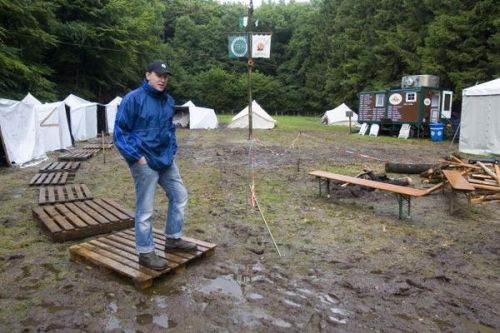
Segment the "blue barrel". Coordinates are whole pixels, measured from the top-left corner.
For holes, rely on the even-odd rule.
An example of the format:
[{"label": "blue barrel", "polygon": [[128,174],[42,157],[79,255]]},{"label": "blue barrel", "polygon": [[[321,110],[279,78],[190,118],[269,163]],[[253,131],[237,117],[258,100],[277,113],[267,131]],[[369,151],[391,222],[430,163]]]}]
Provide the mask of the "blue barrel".
[{"label": "blue barrel", "polygon": [[433,123],[429,125],[430,129],[430,136],[432,141],[441,141],[443,140],[443,136],[444,124],[440,123]]}]

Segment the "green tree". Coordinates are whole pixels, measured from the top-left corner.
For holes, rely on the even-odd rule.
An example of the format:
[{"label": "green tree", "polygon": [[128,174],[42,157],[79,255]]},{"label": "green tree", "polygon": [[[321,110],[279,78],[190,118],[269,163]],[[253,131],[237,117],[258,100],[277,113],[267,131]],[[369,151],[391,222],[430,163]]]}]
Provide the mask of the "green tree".
[{"label": "green tree", "polygon": [[57,39],[49,31],[49,27],[53,22],[53,11],[56,6],[52,1],[0,0],[0,96],[15,99],[19,99],[29,92],[43,99],[49,99],[54,97],[55,84],[50,81],[51,68],[44,63],[43,54],[48,48],[55,45]]}]

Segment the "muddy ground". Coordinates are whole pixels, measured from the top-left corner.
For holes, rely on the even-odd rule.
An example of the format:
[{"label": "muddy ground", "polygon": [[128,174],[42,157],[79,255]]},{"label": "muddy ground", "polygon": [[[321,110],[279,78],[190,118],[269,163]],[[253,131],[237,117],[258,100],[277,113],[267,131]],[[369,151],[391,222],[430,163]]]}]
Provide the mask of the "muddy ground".
[{"label": "muddy ground", "polygon": [[[79,242],[54,243],[41,231],[31,215],[31,209],[36,206],[36,190],[26,185],[40,166],[57,158],[55,153],[44,164],[24,169],[0,168],[0,332],[390,332],[500,332],[500,204],[473,205],[469,210],[464,197],[459,197],[459,209],[450,215],[442,191],[412,201],[411,217],[399,221],[397,200],[390,193],[362,191],[351,188],[334,193],[330,198],[318,196],[318,183],[307,172],[317,169],[352,175],[367,167],[382,173],[385,161],[432,163],[456,150],[457,146],[448,141],[432,142],[427,139],[401,140],[388,137],[361,137],[349,134],[346,128],[320,126],[316,119],[292,120],[278,117],[281,126],[271,131],[255,131],[256,140],[249,143],[247,131],[221,129],[210,131],[178,130],[178,164],[191,196],[186,213],[185,235],[218,244],[214,255],[188,264],[185,271],[155,280],[153,287],[144,291],[136,290],[130,280],[88,263],[70,261],[68,247]],[[111,197],[132,209],[134,200],[133,187],[127,167],[115,150],[98,156],[84,162],[74,181],[86,183],[96,197]],[[247,206],[247,191],[250,180],[250,163],[254,169],[257,199],[282,255],[278,255],[258,210]],[[162,228],[167,199],[158,191],[155,225]],[[424,187],[418,176],[412,175],[416,187]]]}]

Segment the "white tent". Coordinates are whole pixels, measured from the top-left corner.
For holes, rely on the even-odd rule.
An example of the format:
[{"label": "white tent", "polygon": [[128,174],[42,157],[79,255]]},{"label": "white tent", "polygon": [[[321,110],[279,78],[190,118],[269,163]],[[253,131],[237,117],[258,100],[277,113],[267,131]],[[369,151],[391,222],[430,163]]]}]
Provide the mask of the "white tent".
[{"label": "white tent", "polygon": [[114,131],[114,126],[117,110],[122,100],[122,97],[118,96],[111,101],[107,104],[105,106],[106,114],[107,128],[109,133],[112,134]]},{"label": "white tent", "polygon": [[64,101],[66,105],[70,108],[70,116],[71,132],[75,141],[81,141],[97,137],[97,103],[87,101],[77,96],[70,94]]},{"label": "white tent", "polygon": [[57,102],[53,103],[48,103],[34,106],[37,117],[39,128],[44,146],[46,152],[60,149],[64,149],[72,146],[71,138],[67,120],[64,102]]},{"label": "white tent", "polygon": [[29,105],[38,105],[42,104],[39,100],[29,93],[20,101]]},{"label": "white tent", "polygon": [[[252,105],[252,129],[273,129],[276,125],[277,121],[272,118],[254,99]],[[248,128],[249,124],[248,113],[248,106],[245,108],[232,118],[231,122],[228,126],[228,128]]]},{"label": "white tent", "polygon": [[[218,120],[214,111],[214,109],[196,106],[192,101],[189,101],[181,106],[188,107],[189,111],[189,116],[186,114],[181,115],[184,117],[189,117],[188,124],[190,129],[213,129],[218,127]],[[182,118],[181,123],[185,123],[187,121]]]},{"label": "white tent", "polygon": [[[325,112],[321,119],[321,124],[334,125],[349,125],[349,118],[346,114],[346,111],[352,111],[344,102],[342,104],[331,110]],[[357,114],[353,112],[351,119],[351,124],[356,125],[358,118]]]},{"label": "white tent", "polygon": [[500,154],[500,78],[464,89],[462,93],[462,109],[460,129],[459,151],[472,154]]},{"label": "white tent", "polygon": [[36,115],[33,103],[41,103],[29,94],[21,101],[17,101],[5,99],[0,99],[0,132],[6,157],[9,163],[14,166],[21,166],[34,163],[37,161],[41,161],[47,158],[41,138]]}]

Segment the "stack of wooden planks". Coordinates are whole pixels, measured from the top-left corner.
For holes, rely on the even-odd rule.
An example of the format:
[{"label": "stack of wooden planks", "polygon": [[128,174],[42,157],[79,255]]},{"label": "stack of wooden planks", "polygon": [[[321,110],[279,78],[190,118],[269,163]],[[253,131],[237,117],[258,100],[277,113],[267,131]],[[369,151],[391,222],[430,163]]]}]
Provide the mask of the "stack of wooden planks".
[{"label": "stack of wooden planks", "polygon": [[500,202],[500,165],[496,163],[482,162],[478,160],[471,161],[466,161],[458,155],[454,154],[441,161],[439,167],[430,169],[420,174],[430,183],[439,182],[447,179],[444,170],[454,170],[459,171],[468,184],[474,189],[471,194],[471,203],[478,204],[489,202]]}]

